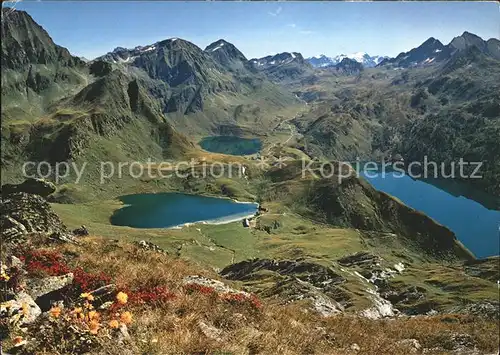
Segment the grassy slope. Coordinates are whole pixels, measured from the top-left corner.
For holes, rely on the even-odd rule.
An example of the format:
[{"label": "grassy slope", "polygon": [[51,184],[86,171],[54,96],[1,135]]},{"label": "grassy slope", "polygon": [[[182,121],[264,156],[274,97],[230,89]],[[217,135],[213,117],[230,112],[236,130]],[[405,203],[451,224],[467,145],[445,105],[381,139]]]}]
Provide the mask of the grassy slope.
[{"label": "grassy slope", "polygon": [[[412,351],[410,345],[398,342],[405,339],[416,339],[432,355],[448,353],[456,345],[455,334],[467,334],[468,343],[483,353],[491,353],[497,349],[498,337],[498,325],[493,322],[481,320],[472,316],[443,315],[410,318],[404,317],[388,320],[371,320],[361,317],[340,316],[324,318],[310,312],[303,312],[303,302],[286,305],[264,300],[262,306],[256,309],[242,302],[226,302],[217,297],[195,292],[188,292],[182,285],[182,277],[198,274],[213,278],[219,278],[214,273],[189,262],[151,252],[144,251],[124,242],[114,242],[96,237],[89,237],[81,239],[81,245],[60,245],[55,247],[37,246],[49,250],[54,250],[62,253],[67,263],[72,266],[82,266],[89,272],[108,274],[120,290],[128,290],[130,301],[135,289],[156,285],[166,287],[175,297],[161,303],[127,304],[125,309],[132,313],[132,322],[128,327],[132,339],[124,344],[118,343],[106,327],[107,312],[99,310],[102,315],[102,325],[97,334],[92,336],[85,332],[79,334],[77,339],[91,336],[93,345],[91,353],[118,353],[179,354],[207,353],[242,354],[250,353],[269,354],[328,354],[337,355],[350,353],[353,344],[357,344],[363,354],[372,355],[387,354],[406,355]],[[31,339],[25,347],[27,353],[35,351],[40,354],[69,353],[76,342],[58,340],[62,331],[68,337],[82,325],[63,320],[62,316],[49,322],[43,318],[22,336]],[[219,341],[202,328],[201,322],[217,330]],[[2,344],[8,350],[13,343],[9,339]],[[46,324],[42,339],[39,330],[40,324]]]}]

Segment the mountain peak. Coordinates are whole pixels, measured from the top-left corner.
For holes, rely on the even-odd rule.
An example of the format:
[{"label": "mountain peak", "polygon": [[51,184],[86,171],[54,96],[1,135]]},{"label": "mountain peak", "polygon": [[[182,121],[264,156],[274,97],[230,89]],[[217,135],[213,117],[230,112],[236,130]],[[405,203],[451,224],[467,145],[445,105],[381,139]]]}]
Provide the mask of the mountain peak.
[{"label": "mountain peak", "polygon": [[433,37],[431,37],[428,39],[423,43],[418,47],[435,47],[439,48],[444,46],[440,41]]},{"label": "mountain peak", "polygon": [[480,38],[480,37],[473,33],[466,31],[464,31],[462,35],[461,36],[461,37],[465,37]]},{"label": "mountain peak", "polygon": [[16,69],[26,68],[30,64],[42,64],[47,65],[56,63],[71,66],[77,66],[83,63],[79,58],[73,57],[66,48],[56,45],[50,36],[43,27],[38,24],[34,20],[27,12],[18,10],[11,8],[2,8],[2,19],[1,23],[2,43],[2,55],[1,62],[3,68]]},{"label": "mountain peak", "polygon": [[115,47],[117,48],[113,49],[112,53],[116,53],[126,51],[129,49],[122,47]]},{"label": "mountain peak", "polygon": [[161,47],[164,46],[180,45],[194,46],[198,47],[196,45],[191,42],[188,41],[180,38],[174,37],[170,38],[169,38],[156,43],[154,43]]},{"label": "mountain peak", "polygon": [[247,60],[243,53],[236,48],[233,44],[223,39],[220,39],[210,44],[205,48],[204,52],[210,56],[217,62],[223,66],[231,71],[241,71],[247,69]]},{"label": "mountain peak", "polygon": [[235,47],[234,45],[228,42],[223,39],[220,39],[208,45],[205,49],[206,52],[214,52],[218,50],[219,50],[225,46]]},{"label": "mountain peak", "polygon": [[475,34],[466,31],[461,35],[456,37],[446,46],[432,36],[419,46],[407,52],[400,53],[397,57],[383,62],[383,64],[390,64],[399,67],[412,67],[432,64],[445,61],[449,59],[456,54],[463,51],[468,50],[472,47],[476,47],[478,50],[472,50],[466,54],[468,57],[472,57],[478,53],[483,53],[496,58],[500,58],[500,50],[498,45],[493,41],[487,42]]},{"label": "mountain peak", "polygon": [[353,59],[346,57],[341,60],[341,62],[335,65],[336,70],[348,75],[352,75],[359,74],[363,69],[363,64],[354,59]]},{"label": "mountain peak", "polygon": [[463,50],[471,46],[475,46],[482,51],[486,46],[486,42],[480,37],[472,33],[466,31],[460,36],[456,37],[450,42],[449,46],[456,50]]}]

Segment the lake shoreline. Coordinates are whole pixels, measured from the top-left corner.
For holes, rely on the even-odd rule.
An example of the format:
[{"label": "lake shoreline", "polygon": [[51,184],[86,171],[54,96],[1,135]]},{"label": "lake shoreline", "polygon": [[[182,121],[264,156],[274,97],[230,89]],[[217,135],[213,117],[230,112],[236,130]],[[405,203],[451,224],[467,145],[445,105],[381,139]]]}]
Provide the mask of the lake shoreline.
[{"label": "lake shoreline", "polygon": [[169,227],[164,228],[167,229],[173,229],[177,230],[181,229],[185,227],[189,227],[201,224],[206,225],[221,225],[233,223],[242,221],[245,219],[250,219],[255,217],[256,213],[252,214],[244,215],[224,220],[209,220],[193,222],[188,222],[177,226]]},{"label": "lake shoreline", "polygon": [[459,190],[460,184],[454,184],[452,189],[446,187],[445,182],[433,183],[420,179],[413,179],[408,176],[397,178],[392,177],[392,173],[387,173],[386,178],[376,177],[368,177],[361,171],[361,177],[371,184],[374,188],[397,199],[407,206],[428,216],[439,224],[453,232],[458,240],[478,259],[500,255],[500,248],[498,241],[499,232],[498,225],[500,218],[500,210],[490,209],[479,201],[469,198]]}]

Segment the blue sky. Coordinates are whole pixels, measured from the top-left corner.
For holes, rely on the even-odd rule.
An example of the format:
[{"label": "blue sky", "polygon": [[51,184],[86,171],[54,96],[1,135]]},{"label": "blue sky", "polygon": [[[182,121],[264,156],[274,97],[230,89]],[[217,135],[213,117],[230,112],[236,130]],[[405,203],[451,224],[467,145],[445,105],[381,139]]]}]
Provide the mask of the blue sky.
[{"label": "blue sky", "polygon": [[215,40],[223,38],[237,46],[249,59],[286,51],[300,52],[305,56],[324,54],[331,56],[339,54],[363,51],[373,55],[386,55],[395,56],[416,46],[432,36],[446,44],[454,37],[468,31],[487,39],[500,36],[500,8],[497,2],[237,2],[154,2],[132,1],[47,2],[42,1],[16,3],[15,7],[26,11],[47,30],[57,44],[67,47],[73,54],[92,59],[113,49],[118,46],[131,47],[150,44],[160,40],[175,37],[186,39],[203,48]]}]

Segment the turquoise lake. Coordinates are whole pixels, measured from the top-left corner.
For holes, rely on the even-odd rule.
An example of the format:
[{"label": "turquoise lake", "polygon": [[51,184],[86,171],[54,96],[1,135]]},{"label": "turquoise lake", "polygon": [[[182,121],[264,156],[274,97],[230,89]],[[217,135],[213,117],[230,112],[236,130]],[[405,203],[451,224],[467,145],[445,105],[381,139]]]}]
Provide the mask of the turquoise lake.
[{"label": "turquoise lake", "polygon": [[[380,173],[378,177],[367,177],[365,173],[359,174],[365,178],[377,189],[385,192],[396,197],[409,206],[423,212],[445,226],[452,230],[460,241],[479,258],[498,255],[500,251],[500,213],[498,199],[473,189],[469,186],[461,182],[450,180],[415,180],[408,176],[400,177],[399,173],[387,172],[384,179]],[[374,172],[369,172],[370,176],[375,176]]]},{"label": "turquoise lake", "polygon": [[249,155],[254,154],[258,152],[262,149],[262,143],[260,139],[256,138],[243,138],[232,136],[216,136],[212,137],[206,137],[202,139],[199,143],[202,148],[203,149],[210,152],[227,154],[234,155]]},{"label": "turquoise lake", "polygon": [[240,203],[227,199],[178,193],[160,193],[158,194],[140,194],[123,196],[119,198],[126,206],[116,211],[111,218],[111,223],[115,225],[139,228],[166,228],[180,226],[187,223],[201,222],[214,223],[226,223],[230,221],[236,221],[253,214],[257,211],[258,205],[255,203]]}]

